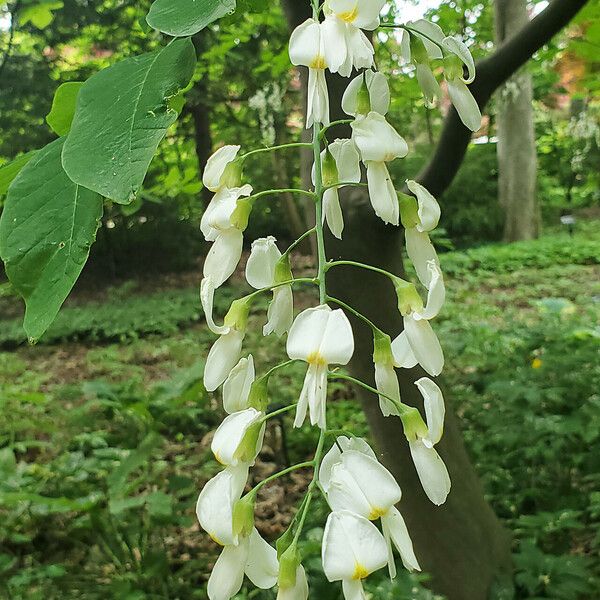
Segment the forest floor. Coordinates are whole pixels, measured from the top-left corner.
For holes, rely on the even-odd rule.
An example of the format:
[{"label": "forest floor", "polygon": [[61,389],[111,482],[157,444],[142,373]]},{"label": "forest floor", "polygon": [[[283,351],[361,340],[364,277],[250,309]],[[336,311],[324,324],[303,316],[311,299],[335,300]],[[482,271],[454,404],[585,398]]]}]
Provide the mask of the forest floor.
[{"label": "forest floor", "polygon": [[[36,347],[26,346],[20,325],[19,304],[6,284],[0,286],[0,597],[15,598],[204,598],[201,584],[215,555],[195,523],[193,508],[199,485],[219,469],[209,455],[210,438],[221,417],[217,404],[201,387],[202,360],[214,338],[204,325],[197,289],[197,274],[168,275],[153,284],[131,281],[107,288],[99,298],[84,291],[69,300],[47,335]],[[573,237],[560,233],[532,242],[490,246],[442,255],[449,302],[435,325],[447,358],[445,376],[450,398],[460,417],[468,447],[493,508],[515,534],[516,598],[592,599],[600,582],[600,396],[600,225],[596,221]],[[301,472],[263,494],[256,516],[263,532],[272,540],[284,530],[307,477]],[[277,424],[271,427],[255,473],[259,479],[289,461],[303,460],[315,446],[315,434],[307,427],[286,437]],[[332,428],[353,427],[359,434],[369,435],[351,388],[337,384],[332,389]],[[266,304],[253,311],[246,347],[261,367],[284,355],[281,341],[260,336]],[[432,598],[415,577],[403,575],[394,588],[382,577],[371,582],[377,598],[394,598],[406,588],[416,600]],[[314,541],[320,535],[325,509],[320,502],[311,516],[312,536],[303,548],[314,589],[322,585]],[[272,400],[283,405],[295,401],[303,373],[296,365],[279,380]],[[219,293],[216,310],[222,314],[244,285],[240,279]],[[299,307],[312,301],[310,294],[297,296]],[[154,592],[158,579],[165,588],[158,596]]]}]

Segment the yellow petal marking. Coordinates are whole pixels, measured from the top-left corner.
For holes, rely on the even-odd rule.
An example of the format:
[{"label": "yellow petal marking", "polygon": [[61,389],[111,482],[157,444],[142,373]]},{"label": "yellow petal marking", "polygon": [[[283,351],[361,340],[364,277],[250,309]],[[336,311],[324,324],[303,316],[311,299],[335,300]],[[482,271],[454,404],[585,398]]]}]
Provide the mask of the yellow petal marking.
[{"label": "yellow petal marking", "polygon": [[319,366],[326,366],[327,364],[326,360],[320,355],[318,351],[317,351],[310,354],[309,355],[306,360],[309,364]]},{"label": "yellow petal marking", "polygon": [[378,519],[388,513],[387,509],[385,509],[377,507],[373,507],[369,515],[369,520],[373,521]]},{"label": "yellow petal marking", "polygon": [[309,66],[310,68],[318,70],[323,70],[327,68],[327,65],[325,59],[322,55],[317,55]]},{"label": "yellow petal marking", "polygon": [[351,23],[357,18],[358,14],[358,5],[357,5],[350,11],[344,12],[337,15],[340,19],[348,23]]},{"label": "yellow petal marking", "polygon": [[352,577],[353,580],[361,580],[367,578],[369,575],[369,571],[363,566],[358,563],[356,563],[354,573]]}]

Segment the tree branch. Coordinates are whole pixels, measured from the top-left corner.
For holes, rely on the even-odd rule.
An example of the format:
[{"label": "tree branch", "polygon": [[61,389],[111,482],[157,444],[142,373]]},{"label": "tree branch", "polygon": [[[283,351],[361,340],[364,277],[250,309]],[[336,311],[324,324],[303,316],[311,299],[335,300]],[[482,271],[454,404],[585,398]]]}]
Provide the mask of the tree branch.
[{"label": "tree branch", "polygon": [[[589,0],[554,0],[550,5],[516,34],[499,47],[497,51],[487,58],[477,64],[478,76],[470,88],[481,109],[485,107],[494,92],[556,34],[569,23]],[[472,133],[462,123],[455,109],[451,108],[446,118],[440,139],[432,159],[416,178],[433,194],[439,196],[448,188],[462,164]]]}]

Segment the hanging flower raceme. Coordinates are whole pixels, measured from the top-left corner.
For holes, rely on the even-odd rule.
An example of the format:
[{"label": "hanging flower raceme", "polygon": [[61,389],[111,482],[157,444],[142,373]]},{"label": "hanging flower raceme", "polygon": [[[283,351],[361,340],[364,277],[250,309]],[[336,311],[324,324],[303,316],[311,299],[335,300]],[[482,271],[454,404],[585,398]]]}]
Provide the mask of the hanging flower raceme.
[{"label": "hanging flower raceme", "polygon": [[392,545],[396,548],[404,565],[409,571],[420,570],[406,525],[402,516],[395,506],[401,499],[401,489],[392,475],[384,466],[379,463],[374,452],[364,440],[357,438],[351,439],[341,435],[324,458],[319,473],[319,480],[326,494],[329,505],[334,512],[345,510],[352,512],[371,521],[381,519],[382,529],[388,548],[388,562],[391,578],[395,577],[396,570],[392,552]]},{"label": "hanging flower raceme", "polygon": [[342,50],[329,60],[329,67],[331,71],[345,77],[349,77],[354,69],[370,68],[373,64],[374,50],[372,44],[362,30],[372,31],[380,26],[380,13],[387,0],[329,0],[325,3],[324,12],[326,17],[323,25],[326,37],[326,47],[336,47]]},{"label": "hanging flower raceme", "polygon": [[424,377],[415,382],[423,397],[427,424],[427,432],[417,431],[407,433],[411,454],[420,480],[424,490],[429,499],[436,505],[440,505],[444,503],[450,491],[451,483],[447,468],[434,447],[440,440],[443,433],[445,413],[444,399],[440,389],[431,379]]},{"label": "hanging flower raceme", "polygon": [[385,540],[375,525],[366,518],[346,510],[330,513],[327,521],[322,542],[322,557],[323,569],[327,578],[330,582],[341,581],[345,600],[365,600],[362,581],[372,573],[384,567],[388,561],[388,548]]},{"label": "hanging flower raceme", "polygon": [[413,283],[397,279],[396,284],[396,291],[398,298],[398,307],[404,318],[404,330],[391,344],[395,367],[412,368],[418,363],[432,376],[436,376],[441,373],[444,363],[444,355],[438,339],[429,322],[438,315],[445,301],[445,288],[442,274],[434,260],[428,263],[429,275],[429,288],[427,302],[425,306]]},{"label": "hanging flower raceme", "polygon": [[288,331],[293,321],[293,294],[291,285],[279,285],[292,280],[292,275],[287,254],[284,257],[277,247],[275,238],[270,236],[253,241],[250,255],[246,267],[246,278],[249,284],[256,289],[261,289],[276,286],[273,290],[273,299],[269,306],[267,315],[268,321],[263,329],[263,334],[268,335],[274,332],[279,338]]},{"label": "hanging flower raceme", "polygon": [[294,426],[299,427],[303,424],[308,409],[311,423],[325,430],[326,424],[325,410],[326,406],[328,364],[346,365],[350,360],[354,351],[354,339],[351,325],[343,311],[339,309],[333,310],[326,304],[307,309],[297,316],[289,332],[287,343],[287,352],[290,359],[307,361],[308,369],[300,396]]},{"label": "hanging flower raceme", "polygon": [[[361,182],[360,158],[354,142],[348,139],[336,139],[333,143],[329,144],[321,155],[323,185],[327,188],[323,195],[323,218],[334,236],[341,240],[344,225],[343,214],[341,209],[338,190],[343,186],[337,186],[338,183],[357,183]],[[315,179],[315,171],[313,166],[313,184]]]},{"label": "hanging flower raceme", "polygon": [[262,589],[271,589],[277,581],[278,565],[276,551],[260,535],[253,524],[253,505],[249,510],[245,510],[245,499],[241,499],[248,472],[247,466],[235,468],[227,468],[208,482],[200,494],[196,508],[197,517],[201,526],[223,549],[212,570],[207,587],[209,600],[228,600],[240,592],[245,573],[254,585]]},{"label": "hanging flower raceme", "polygon": [[308,19],[294,30],[290,38],[289,51],[291,61],[293,65],[309,67],[308,84],[308,99],[306,127],[310,128],[315,123],[329,124],[329,98],[325,70],[330,65],[330,61],[338,62],[343,54],[344,49],[332,44],[326,45],[326,32],[322,24],[314,19]]}]

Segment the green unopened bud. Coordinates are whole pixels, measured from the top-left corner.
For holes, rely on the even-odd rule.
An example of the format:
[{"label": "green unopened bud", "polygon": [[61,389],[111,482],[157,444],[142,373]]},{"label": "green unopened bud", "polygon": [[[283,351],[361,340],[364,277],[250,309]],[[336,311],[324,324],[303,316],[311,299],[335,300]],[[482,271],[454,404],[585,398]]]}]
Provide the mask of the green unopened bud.
[{"label": "green unopened bud", "polygon": [[231,216],[230,220],[232,225],[237,229],[242,232],[246,230],[252,210],[254,202],[254,199],[250,198],[241,198],[237,200],[236,207]]},{"label": "green unopened bud", "polygon": [[374,344],[373,361],[377,364],[384,364],[388,365],[393,364],[393,356],[391,346],[391,340],[390,336],[380,331],[375,330],[374,333]]},{"label": "green unopened bud", "polygon": [[238,331],[245,331],[251,305],[251,301],[248,296],[234,301],[231,305],[229,310],[225,317],[224,322],[225,326],[236,329]]},{"label": "green unopened bud", "polygon": [[233,517],[232,522],[233,534],[244,537],[248,537],[252,533],[254,526],[255,494],[249,493],[234,504],[233,511]]},{"label": "green unopened bud", "polygon": [[411,34],[410,37],[410,43],[411,59],[414,64],[429,64],[429,56],[425,45],[423,41],[419,36]]},{"label": "green unopened bud", "polygon": [[401,220],[403,227],[407,229],[414,228],[420,221],[418,214],[418,205],[417,201],[413,196],[402,193],[398,194],[400,208]]},{"label": "green unopened bud", "polygon": [[296,584],[296,576],[298,567],[300,564],[300,556],[296,544],[292,543],[279,559],[279,567],[278,584],[281,589],[288,589],[293,588]]},{"label": "green unopened bud", "polygon": [[228,163],[223,172],[220,182],[221,186],[228,188],[237,188],[241,186],[242,176],[242,169],[243,161],[239,158],[229,163]]},{"label": "green unopened bud", "polygon": [[457,55],[451,54],[445,56],[443,61],[444,73],[444,77],[449,80],[459,79],[463,77],[463,63]]},{"label": "green unopened bud", "polygon": [[284,253],[275,266],[274,277],[274,284],[278,284],[290,281],[294,278],[291,270],[289,255]]},{"label": "green unopened bud", "polygon": [[268,379],[266,376],[262,376],[254,381],[251,386],[248,398],[248,406],[262,412],[266,411],[269,403],[268,392]]},{"label": "green unopened bud", "polygon": [[239,445],[235,453],[235,457],[242,463],[250,463],[255,460],[259,439],[261,435],[264,424],[263,422],[258,422],[250,427],[246,432],[243,439]]},{"label": "green unopened bud", "polygon": [[371,103],[370,94],[364,74],[362,78],[362,83],[359,89],[357,96],[357,114],[363,115],[367,115],[371,110]]},{"label": "green unopened bud", "polygon": [[423,301],[416,288],[415,285],[400,278],[395,278],[394,283],[398,300],[398,308],[402,316],[406,316],[413,312],[418,312],[422,311],[424,306]]},{"label": "green unopened bud", "polygon": [[292,544],[295,536],[291,526],[289,527],[282,536],[277,539],[276,544],[277,556],[279,560]]},{"label": "green unopened bud", "polygon": [[335,159],[328,148],[326,148],[323,156],[322,163],[322,178],[324,186],[327,187],[331,186],[339,182],[339,175]]},{"label": "green unopened bud", "polygon": [[428,434],[428,429],[419,411],[415,407],[411,407],[404,410],[400,417],[402,421],[405,435],[408,441],[415,441],[420,438],[425,438]]}]

